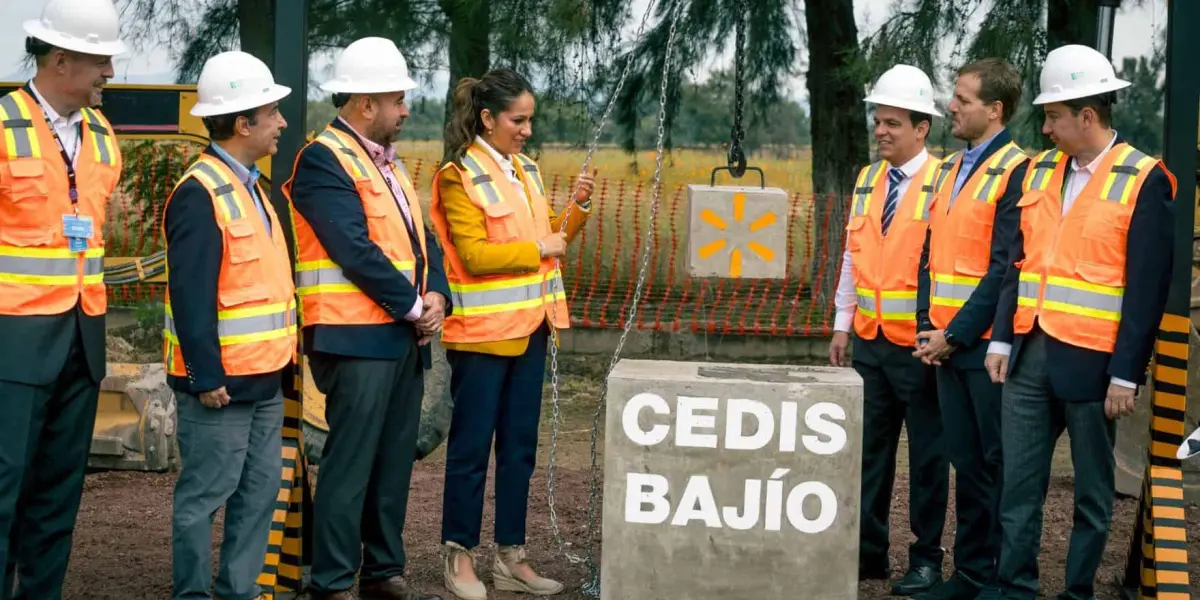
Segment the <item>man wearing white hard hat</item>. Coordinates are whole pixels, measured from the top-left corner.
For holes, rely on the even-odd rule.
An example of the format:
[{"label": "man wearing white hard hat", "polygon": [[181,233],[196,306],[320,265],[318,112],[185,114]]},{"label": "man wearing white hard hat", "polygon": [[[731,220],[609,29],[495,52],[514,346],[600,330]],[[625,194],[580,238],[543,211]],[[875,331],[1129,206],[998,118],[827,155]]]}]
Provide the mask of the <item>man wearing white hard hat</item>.
[{"label": "man wearing white hard hat", "polygon": [[1006,126],[1016,112],[1021,96],[1021,76],[1009,62],[987,57],[959,68],[950,107],[953,135],[968,146],[947,159],[948,177],[938,189],[922,259],[917,317],[920,330],[915,355],[936,368],[946,447],[955,470],[957,523],[954,547],[954,574],[943,586],[917,597],[921,600],[973,599],[982,592],[995,593],[996,563],[1000,545],[999,506],[1001,463],[1000,412],[1001,384],[992,381],[983,366],[1012,239],[1019,222],[1018,201],[1029,158],[1014,142]]},{"label": "man wearing white hard hat", "polygon": [[336,60],[333,78],[321,87],[332,94],[340,115],[297,155],[293,176],[282,188],[292,207],[297,254],[296,279],[300,305],[303,346],[315,383],[326,396],[325,416],[330,430],[321,459],[321,480],[314,499],[313,552],[310,587],[304,592],[313,599],[350,599],[359,568],[359,593],[362,598],[439,600],[410,587],[404,577],[406,565],[403,536],[423,393],[423,373],[433,365],[429,344],[449,310],[450,293],[439,248],[426,228],[418,196],[392,145],[409,113],[404,97],[415,87],[404,58],[391,40],[370,36],[351,43]]},{"label": "man wearing white hard hat", "polygon": [[1110,128],[1115,92],[1131,85],[1117,78],[1110,60],[1092,48],[1070,44],[1049,52],[1040,75],[1040,94],[1032,102],[1046,113],[1042,130],[1057,147],[1036,156],[1023,185],[1020,227],[1015,239],[988,358],[990,374],[1004,383],[1003,410],[1004,481],[1001,508],[1003,540],[999,570],[1000,582],[1007,599],[1036,598],[1042,511],[1056,441],[1065,429],[1070,439],[1075,488],[1075,517],[1065,569],[1066,588],[1057,598],[1071,600],[1092,599],[1096,574],[1108,538],[1114,493],[1115,419],[1133,412],[1137,388],[1143,382],[1166,302],[1172,262],[1175,179],[1161,162],[1132,147]]},{"label": "man wearing white hard hat", "polygon": [[250,54],[232,50],[208,58],[197,81],[198,101],[190,113],[202,119],[212,142],[185,172],[164,205],[163,227],[168,266],[163,358],[170,386],[176,393],[181,471],[175,485],[172,523],[173,599],[209,598],[212,567],[212,521],[218,509],[225,506],[224,536],[213,594],[223,600],[258,599],[262,591],[256,581],[264,563],[282,468],[283,378],[295,356],[296,304],[286,239],[266,192],[258,181],[257,160],[276,154],[278,138],[286,125],[278,104],[291,90],[275,83],[267,65]]},{"label": "man wearing white hard hat", "polygon": [[929,76],[914,66],[896,65],[881,76],[865,101],[874,105],[874,133],[881,159],[861,169],[856,183],[836,301],[835,331],[830,348],[830,364],[845,367],[851,329],[855,335],[852,365],[864,380],[864,424],[859,572],[861,579],[889,579],[891,566],[888,559],[890,510],[901,427],[907,426],[910,481],[910,526],[916,541],[910,545],[907,574],[893,585],[893,594],[908,596],[931,588],[940,582],[943,557],[942,543],[948,500],[949,469],[942,442],[942,427],[932,369],[910,355],[915,344],[918,262],[937,183],[944,174],[941,161],[928,153],[925,146],[934,116],[940,117]]},{"label": "man wearing white hard hat", "polygon": [[36,66],[36,75],[23,87],[0,98],[0,504],[0,564],[7,566],[0,597],[7,597],[15,570],[18,598],[59,598],[69,559],[102,378],[106,371],[105,318],[107,303],[103,273],[105,208],[121,177],[122,158],[113,128],[97,108],[105,82],[114,76],[111,56],[124,52],[116,10],[109,0],[48,0],[39,18],[24,23],[26,49]]}]

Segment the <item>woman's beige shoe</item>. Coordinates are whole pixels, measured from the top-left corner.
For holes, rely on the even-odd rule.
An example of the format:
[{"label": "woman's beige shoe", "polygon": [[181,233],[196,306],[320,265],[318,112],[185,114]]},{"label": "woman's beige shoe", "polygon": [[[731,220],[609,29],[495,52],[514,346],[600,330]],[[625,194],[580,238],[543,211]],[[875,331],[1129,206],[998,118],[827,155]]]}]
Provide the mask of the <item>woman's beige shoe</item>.
[{"label": "woman's beige shoe", "polygon": [[494,586],[498,590],[539,595],[552,595],[561,592],[565,587],[559,582],[535,575],[530,579],[523,579],[519,577],[510,569],[510,565],[525,563],[526,555],[524,546],[499,546],[494,562],[492,573]]},{"label": "woman's beige shoe", "polygon": [[460,571],[457,567],[459,556],[465,555],[470,558],[472,572],[477,572],[474,550],[469,550],[454,542],[445,542],[446,552],[444,562],[444,585],[450,593],[463,600],[487,600],[487,592],[483,583],[479,581],[469,583],[456,581]]}]

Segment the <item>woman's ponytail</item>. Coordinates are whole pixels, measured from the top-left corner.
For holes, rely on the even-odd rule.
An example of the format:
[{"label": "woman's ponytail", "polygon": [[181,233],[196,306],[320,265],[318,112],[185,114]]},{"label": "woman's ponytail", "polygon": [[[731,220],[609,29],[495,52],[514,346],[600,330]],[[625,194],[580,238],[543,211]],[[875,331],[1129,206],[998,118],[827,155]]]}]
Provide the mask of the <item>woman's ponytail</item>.
[{"label": "woman's ponytail", "polygon": [[444,137],[446,153],[441,164],[453,162],[461,166],[461,160],[481,130],[480,115],[485,108],[495,117],[508,108],[523,93],[533,93],[532,87],[526,78],[511,69],[501,68],[487,72],[480,80],[468,77],[460,79],[453,95],[453,112],[445,128]]}]

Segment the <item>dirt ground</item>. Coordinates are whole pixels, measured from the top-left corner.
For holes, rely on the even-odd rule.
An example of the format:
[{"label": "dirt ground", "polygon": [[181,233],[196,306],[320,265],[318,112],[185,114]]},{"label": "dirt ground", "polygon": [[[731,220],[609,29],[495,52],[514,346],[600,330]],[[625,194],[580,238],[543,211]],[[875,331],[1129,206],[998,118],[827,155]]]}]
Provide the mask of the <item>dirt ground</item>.
[{"label": "dirt ground", "polygon": [[[74,551],[64,591],[65,599],[110,600],[169,599],[171,588],[170,522],[173,475],[111,472],[88,475],[74,543]],[[607,361],[568,359],[562,367],[561,410],[555,504],[563,538],[581,544],[587,530],[589,441],[592,414],[597,400],[599,377]],[[413,478],[406,533],[410,579],[420,588],[451,598],[441,585],[440,522],[443,464],[440,450],[417,466]],[[543,573],[565,582],[569,589],[557,597],[572,600],[588,598],[579,590],[587,575],[586,567],[557,556],[547,506],[547,461],[549,449],[551,411],[547,394],[547,408],[543,411],[542,446],[531,490],[528,539],[532,558]],[[1052,598],[1062,589],[1063,570],[1072,516],[1072,488],[1069,455],[1062,446],[1047,501],[1041,561],[1043,597]],[[1110,585],[1122,573],[1137,500],[1121,499],[1115,503],[1114,525],[1099,577],[1098,600],[1119,598]],[[906,568],[906,549],[912,537],[907,528],[907,467],[899,466],[892,512],[893,575],[898,578]],[[1188,514],[1191,589],[1200,589],[1200,509],[1192,508]],[[890,584],[870,581],[859,585],[860,600],[888,598]],[[489,483],[482,539],[491,539],[492,491]],[[944,544],[947,548],[946,573],[950,573],[954,525],[950,514]],[[490,564],[492,547],[481,554],[481,572]],[[214,549],[220,542],[221,520],[218,514],[214,535]],[[497,600],[519,596],[491,591]],[[570,548],[581,555],[583,548]]]}]

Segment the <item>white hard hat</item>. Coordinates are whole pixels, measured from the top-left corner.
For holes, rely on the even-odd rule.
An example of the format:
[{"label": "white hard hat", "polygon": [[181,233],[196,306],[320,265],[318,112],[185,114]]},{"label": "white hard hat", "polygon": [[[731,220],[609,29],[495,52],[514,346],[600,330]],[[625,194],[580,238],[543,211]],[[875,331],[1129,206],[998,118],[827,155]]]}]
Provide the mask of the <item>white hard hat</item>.
[{"label": "white hard hat", "polygon": [[119,36],[119,21],[118,14],[111,0],[50,0],[43,8],[40,18],[23,22],[24,30],[31,36],[53,46],[82,53],[104,56],[111,56],[126,53],[126,46]]},{"label": "white hard hat", "polygon": [[1033,105],[1039,105],[1087,97],[1123,89],[1130,86],[1130,82],[1117,78],[1112,63],[1100,52],[1090,47],[1082,45],[1064,45],[1048,53],[1040,75],[1040,93],[1033,101]]},{"label": "white hard hat", "polygon": [[284,98],[291,92],[290,88],[276,84],[268,67],[262,61],[250,54],[238,51],[226,51],[210,57],[203,66],[197,85],[198,101],[190,111],[193,116],[202,117],[235,113],[265,105]]},{"label": "white hard hat", "polygon": [[378,93],[406,91],[417,87],[417,83],[410,77],[406,60],[392,41],[381,37],[366,37],[355,41],[345,48],[335,63],[333,79],[320,86],[322,90],[334,93]]},{"label": "white hard hat", "polygon": [[934,102],[934,91],[930,78],[920,69],[910,65],[898,64],[886,71],[878,80],[868,96],[864,100],[865,102],[896,107],[940,117],[942,113],[938,110]]}]

